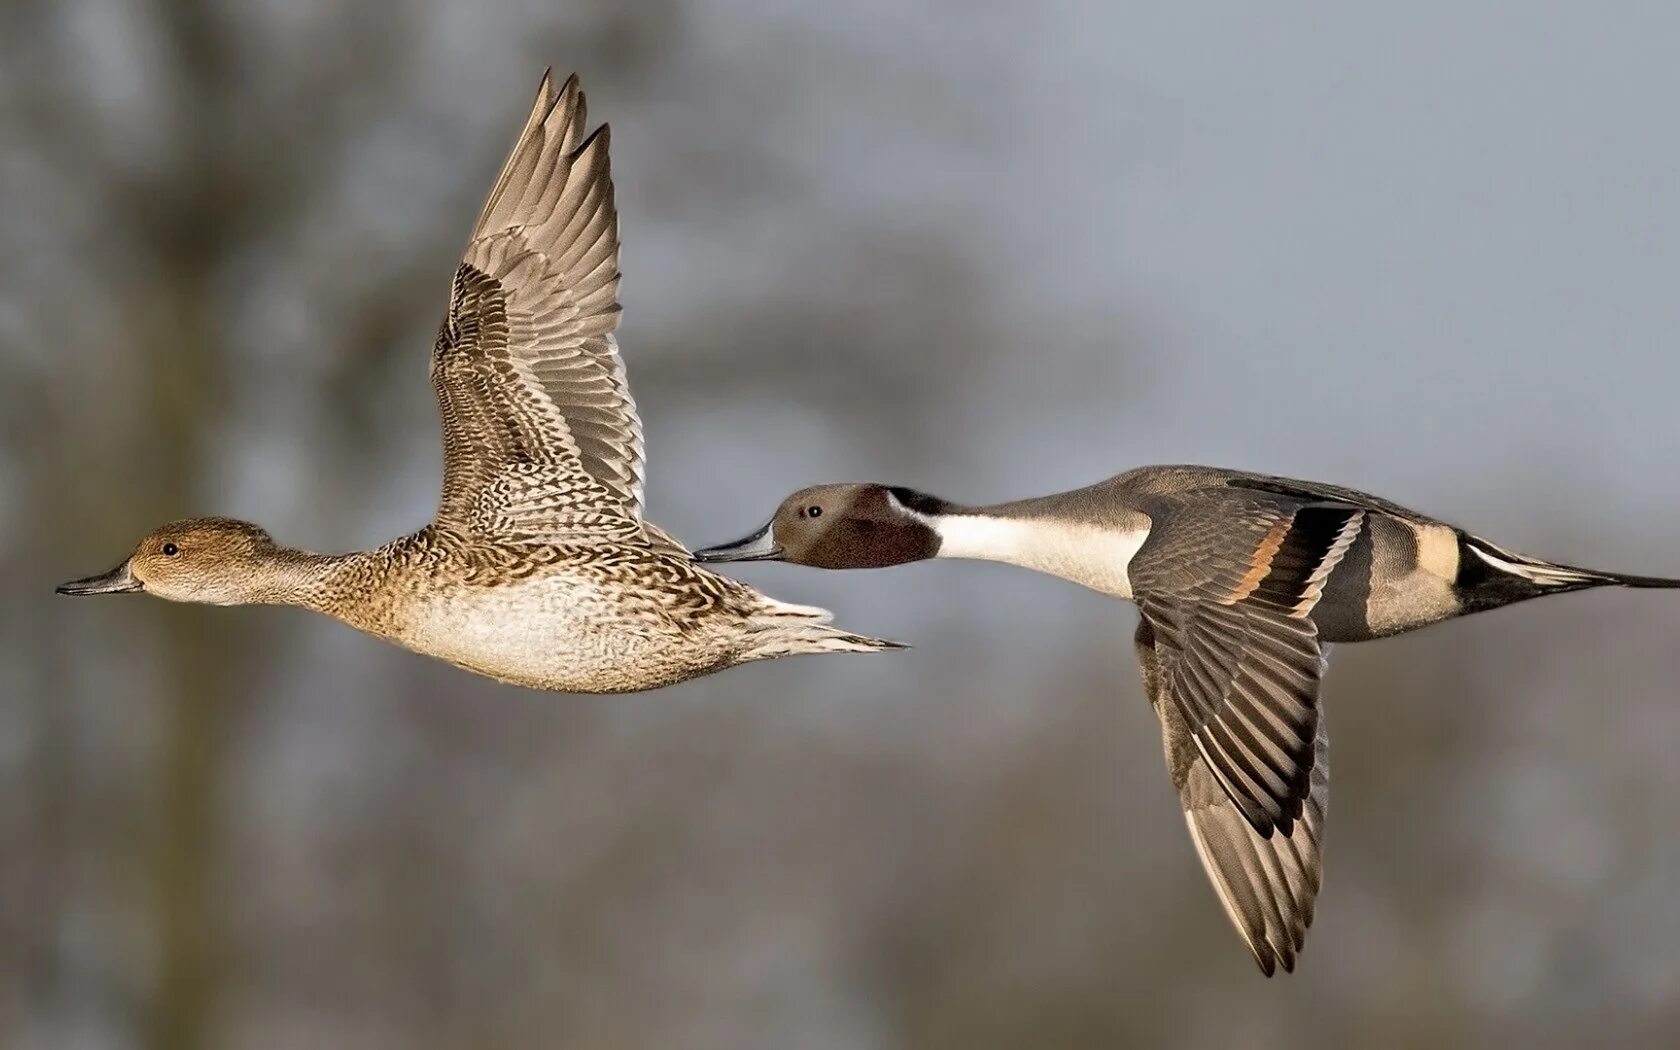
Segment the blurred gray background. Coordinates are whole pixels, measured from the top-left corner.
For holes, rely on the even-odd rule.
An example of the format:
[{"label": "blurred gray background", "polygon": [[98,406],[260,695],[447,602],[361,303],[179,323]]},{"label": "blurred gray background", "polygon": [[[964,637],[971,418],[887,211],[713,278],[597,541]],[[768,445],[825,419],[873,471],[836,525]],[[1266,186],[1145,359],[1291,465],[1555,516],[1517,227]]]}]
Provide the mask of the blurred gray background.
[{"label": "blurred gray background", "polygon": [[1595,591],[1337,652],[1326,690],[1335,749],[1326,885],[1299,973],[1263,981],[1220,912],[1190,849],[1132,661],[1132,610],[1063,582],[997,566],[948,563],[853,575],[754,565],[741,574],[782,598],[831,606],[847,626],[916,643],[893,657],[806,657],[622,699],[542,695],[494,685],[293,611],[55,599],[54,583],[107,568],[160,521],[213,511],[264,522],[282,542],[333,551],[374,544],[424,523],[435,505],[440,449],[424,363],[461,242],[547,64],[582,73],[595,118],[612,120],[624,250],[622,346],[648,428],[652,516],[692,544],[736,538],[797,485],[878,478],[973,502],[1052,492],[1148,462],[1201,461],[1347,483],[1409,503],[1541,557],[1680,576],[1674,471],[1680,259],[1680,12],[1611,15],[1574,4],[1210,5],[589,0],[338,5],[311,0],[10,0],[0,14],[0,956],[0,1045],[23,1048],[574,1047],[934,1048],[1671,1044],[1680,1018],[1680,604],[1665,594]]}]

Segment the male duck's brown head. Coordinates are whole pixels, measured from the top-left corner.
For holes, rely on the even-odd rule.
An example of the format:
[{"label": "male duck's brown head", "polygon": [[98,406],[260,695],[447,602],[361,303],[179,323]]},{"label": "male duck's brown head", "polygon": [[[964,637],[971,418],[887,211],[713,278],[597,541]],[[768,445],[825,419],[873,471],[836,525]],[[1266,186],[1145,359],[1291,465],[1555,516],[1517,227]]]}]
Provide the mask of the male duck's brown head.
[{"label": "male duck's brown head", "polygon": [[931,558],[938,553],[941,541],[933,519],[952,508],[946,501],[906,488],[870,483],[816,485],[789,495],[766,526],[737,542],[695,551],[695,558],[703,562],[780,561],[827,569],[881,568]]},{"label": "male duck's brown head", "polygon": [[225,518],[197,518],[168,523],[147,536],[121,565],[107,573],[66,583],[56,588],[59,594],[78,595],[143,592],[171,600],[226,605],[262,601],[273,586],[278,548],[267,532],[252,524]]}]

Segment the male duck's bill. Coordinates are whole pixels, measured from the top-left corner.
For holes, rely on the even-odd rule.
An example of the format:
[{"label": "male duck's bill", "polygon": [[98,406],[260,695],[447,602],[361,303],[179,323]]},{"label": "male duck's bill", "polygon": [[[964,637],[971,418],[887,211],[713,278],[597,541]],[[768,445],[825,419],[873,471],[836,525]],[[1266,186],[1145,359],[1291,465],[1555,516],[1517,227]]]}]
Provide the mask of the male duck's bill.
[{"label": "male duck's bill", "polygon": [[61,584],[55,589],[58,594],[77,596],[135,592],[144,591],[143,583],[135,577],[129,560],[125,560],[120,566],[106,573]]},{"label": "male duck's bill", "polygon": [[695,559],[702,562],[716,563],[752,561],[783,561],[784,549],[774,541],[772,520],[754,533],[736,542],[694,551]]}]

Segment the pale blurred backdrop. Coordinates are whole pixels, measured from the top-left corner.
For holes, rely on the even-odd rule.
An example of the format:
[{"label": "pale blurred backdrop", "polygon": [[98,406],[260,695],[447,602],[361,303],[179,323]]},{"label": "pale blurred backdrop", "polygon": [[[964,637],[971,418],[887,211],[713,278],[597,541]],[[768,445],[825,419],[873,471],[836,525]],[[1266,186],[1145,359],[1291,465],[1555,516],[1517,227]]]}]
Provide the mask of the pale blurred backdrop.
[{"label": "pale blurred backdrop", "polygon": [[789,0],[325,3],[318,0],[9,0],[0,17],[0,1046],[24,1048],[915,1048],[1673,1045],[1680,1006],[1680,599],[1611,590],[1542,602],[1336,653],[1326,690],[1334,747],[1326,884],[1299,973],[1264,981],[1221,914],[1190,847],[1132,659],[1132,609],[1045,576],[962,562],[852,575],[753,565],[740,574],[783,598],[833,607],[847,626],[915,643],[902,655],[798,658],[635,697],[581,698],[503,688],[294,611],[54,598],[54,583],[107,568],[160,521],[213,512],[264,522],[281,541],[328,551],[376,544],[430,517],[440,454],[425,361],[461,243],[546,65],[581,72],[595,118],[611,120],[624,240],[621,344],[648,429],[651,515],[693,545],[736,538],[795,486],[877,478],[972,502],[1051,492],[1149,462],[1209,462],[1367,487],[1542,557],[1675,576],[1680,310],[1680,10],[1611,13],[1575,4],[1207,5]]}]

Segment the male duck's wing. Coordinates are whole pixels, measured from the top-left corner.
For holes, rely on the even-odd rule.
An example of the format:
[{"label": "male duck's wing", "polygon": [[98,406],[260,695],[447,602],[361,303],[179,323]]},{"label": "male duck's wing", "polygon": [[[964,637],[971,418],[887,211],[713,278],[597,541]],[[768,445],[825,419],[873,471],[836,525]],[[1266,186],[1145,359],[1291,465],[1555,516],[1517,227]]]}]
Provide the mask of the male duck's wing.
[{"label": "male duck's wing", "polygon": [[1218,488],[1157,498],[1149,508],[1152,532],[1129,569],[1137,603],[1152,633],[1164,689],[1216,783],[1261,838],[1290,834],[1310,795],[1323,658],[1311,612],[1328,576],[1356,538],[1365,518],[1362,509],[1341,504],[1300,502]]},{"label": "male duck's wing", "polygon": [[1279,965],[1291,971],[1313,919],[1316,898],[1322,882],[1322,850],[1329,777],[1327,736],[1322,711],[1317,720],[1309,793],[1300,816],[1288,833],[1276,832],[1267,839],[1258,834],[1220,786],[1164,683],[1152,628],[1146,622],[1139,625],[1136,642],[1146,690],[1162,725],[1165,757],[1197,854],[1228,916],[1249,947],[1260,969],[1269,977]]},{"label": "male duck's wing", "polygon": [[612,333],[618,322],[619,241],[609,166],[607,125],[585,136],[586,106],[575,75],[557,92],[546,74],[526,125],[484,205],[453,282],[450,304],[431,358],[431,373],[443,420],[445,469],[439,523],[513,540],[586,535],[645,536],[641,521],[644,453],[641,428]]}]

